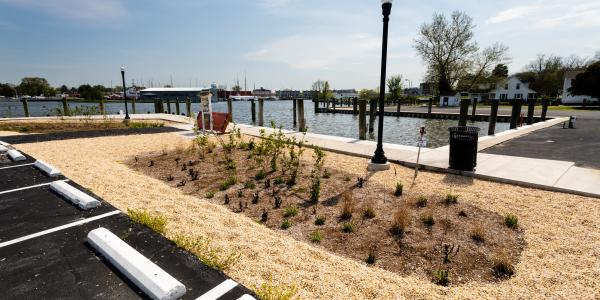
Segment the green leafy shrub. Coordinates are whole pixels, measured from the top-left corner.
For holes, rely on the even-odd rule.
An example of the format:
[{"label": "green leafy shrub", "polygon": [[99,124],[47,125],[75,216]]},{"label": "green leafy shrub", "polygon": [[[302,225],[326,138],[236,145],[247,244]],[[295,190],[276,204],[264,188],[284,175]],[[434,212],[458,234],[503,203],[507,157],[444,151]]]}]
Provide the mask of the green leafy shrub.
[{"label": "green leafy shrub", "polygon": [[345,233],[351,233],[355,231],[355,224],[351,222],[346,222],[342,224],[342,231]]},{"label": "green leafy shrub", "polygon": [[283,212],[283,216],[286,218],[294,217],[294,216],[298,215],[299,210],[295,207],[290,207],[292,206],[284,208]]},{"label": "green leafy shrub", "polygon": [[319,243],[323,240],[324,236],[324,235],[321,231],[317,230],[316,230],[312,232],[311,232],[309,236],[310,241],[314,243]]},{"label": "green leafy shrub", "polygon": [[428,199],[424,196],[419,196],[417,199],[416,203],[417,207],[426,207],[427,205]]},{"label": "green leafy shrub", "polygon": [[287,229],[291,227],[291,223],[288,219],[284,219],[281,225],[281,229],[287,230]]},{"label": "green leafy shrub", "polygon": [[237,179],[234,177],[229,177],[229,178],[225,180],[225,181],[221,183],[219,189],[222,191],[224,191],[228,189],[232,186],[236,184],[237,183]]},{"label": "green leafy shrub", "polygon": [[505,225],[510,228],[515,229],[518,227],[518,218],[516,215],[512,214],[507,214],[505,217]]},{"label": "green leafy shrub", "polygon": [[273,181],[273,184],[277,185],[281,185],[285,183],[285,179],[283,177],[279,176],[280,177],[276,177]]},{"label": "green leafy shrub", "polygon": [[205,196],[207,199],[211,199],[214,198],[215,194],[216,193],[212,191],[208,191],[210,192],[207,192]]},{"label": "green leafy shrub", "polygon": [[423,224],[428,227],[432,227],[435,223],[434,217],[433,216],[431,212],[426,212],[420,218]]},{"label": "green leafy shrub", "polygon": [[397,181],[394,194],[397,198],[398,197],[402,196],[403,192],[403,187],[402,183],[398,182]]},{"label": "green leafy shrub", "polygon": [[326,221],[326,220],[325,216],[317,216],[314,223],[316,224],[314,225],[320,226],[324,225]]},{"label": "green leafy shrub", "polygon": [[447,205],[456,204],[458,199],[458,195],[448,194],[447,194],[444,200],[444,203]]},{"label": "green leafy shrub", "polygon": [[156,232],[164,235],[166,231],[166,227],[167,221],[165,217],[161,215],[151,215],[147,210],[142,210],[128,209],[127,211],[128,215],[132,222],[144,225],[145,226]]},{"label": "green leafy shrub", "polygon": [[266,173],[262,168],[254,177],[255,180],[262,180],[266,178]]},{"label": "green leafy shrub", "polygon": [[255,183],[252,181],[248,181],[244,184],[244,188],[247,189],[255,189],[256,187]]},{"label": "green leafy shrub", "polygon": [[434,275],[435,283],[442,286],[448,286],[449,282],[449,271],[445,269],[440,269],[436,271],[435,270]]}]

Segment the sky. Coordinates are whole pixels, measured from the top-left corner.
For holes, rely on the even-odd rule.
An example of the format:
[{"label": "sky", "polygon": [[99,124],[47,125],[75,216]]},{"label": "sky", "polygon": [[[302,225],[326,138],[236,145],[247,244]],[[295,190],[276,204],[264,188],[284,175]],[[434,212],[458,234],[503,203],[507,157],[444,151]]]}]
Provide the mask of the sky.
[{"label": "sky", "polygon": [[[382,21],[380,0],[91,0],[0,0],[0,82],[19,83],[22,77],[31,76],[45,77],[53,86],[88,84],[121,85],[120,66],[125,64],[127,83],[160,86],[173,82],[174,86],[208,86],[213,82],[231,87],[239,79],[243,89],[245,73],[248,89],[262,87],[273,89],[309,89],[317,79],[328,80],[333,88],[374,88],[379,85]],[[426,68],[412,45],[421,24],[430,21],[435,12],[449,14],[455,10],[465,11],[475,19],[475,39],[482,48],[499,41],[509,47],[509,73],[518,72],[538,54],[593,56],[600,48],[600,0],[534,0],[528,1],[506,0],[394,0],[390,19],[387,74],[403,74],[406,86],[419,86]]]}]

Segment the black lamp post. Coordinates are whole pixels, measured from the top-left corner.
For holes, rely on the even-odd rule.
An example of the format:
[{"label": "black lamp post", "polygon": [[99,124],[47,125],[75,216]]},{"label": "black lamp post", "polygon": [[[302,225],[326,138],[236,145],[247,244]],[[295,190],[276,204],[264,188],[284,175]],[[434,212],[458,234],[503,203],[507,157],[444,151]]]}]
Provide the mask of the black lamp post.
[{"label": "black lamp post", "polygon": [[125,116],[125,120],[129,120],[130,118],[129,114],[128,113],[127,98],[126,94],[125,75],[125,68],[122,64],[121,66],[121,70],[123,86],[123,96],[125,104],[125,111],[126,115]]},{"label": "black lamp post", "polygon": [[392,0],[382,0],[383,26],[382,53],[381,73],[380,82],[379,109],[378,132],[377,147],[371,160],[371,164],[383,165],[387,165],[387,159],[384,153],[382,144],[383,130],[384,107],[385,89],[387,54],[388,29],[389,17],[392,5]]}]

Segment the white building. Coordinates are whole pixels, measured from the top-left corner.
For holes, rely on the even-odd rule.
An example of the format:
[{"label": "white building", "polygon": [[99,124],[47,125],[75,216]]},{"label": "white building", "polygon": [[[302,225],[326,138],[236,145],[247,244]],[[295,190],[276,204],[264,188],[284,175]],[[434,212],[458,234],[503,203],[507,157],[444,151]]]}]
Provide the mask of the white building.
[{"label": "white building", "polygon": [[579,74],[585,71],[584,69],[578,69],[574,70],[569,70],[565,71],[564,78],[563,88],[562,101],[563,104],[581,104],[593,102],[598,102],[598,98],[593,98],[590,96],[581,95],[575,96],[569,94],[568,90],[572,85],[572,80]]},{"label": "white building", "polygon": [[505,81],[500,83],[496,85],[496,88],[491,90],[489,94],[489,99],[502,100],[522,99],[524,100],[532,98],[536,98],[537,94],[535,91],[529,88],[529,84],[521,81],[516,75],[513,75],[508,77]]},{"label": "white building", "polygon": [[332,93],[334,97],[336,100],[345,99],[357,98],[359,96],[358,95],[357,91],[353,89],[348,89],[350,90],[333,90]]}]

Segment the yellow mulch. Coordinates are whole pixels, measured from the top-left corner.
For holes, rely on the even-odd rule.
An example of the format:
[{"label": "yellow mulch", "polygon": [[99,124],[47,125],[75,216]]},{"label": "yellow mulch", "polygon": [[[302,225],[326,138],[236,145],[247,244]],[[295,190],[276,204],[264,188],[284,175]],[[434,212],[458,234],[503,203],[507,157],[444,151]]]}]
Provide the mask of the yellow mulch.
[{"label": "yellow mulch", "polygon": [[[516,268],[516,274],[510,279],[497,284],[471,283],[456,287],[444,288],[431,283],[429,278],[399,275],[330,253],[318,247],[298,241],[284,234],[271,230],[225,208],[182,193],[160,181],[133,171],[120,162],[134,155],[151,151],[158,151],[184,144],[185,140],[173,133],[109,137],[69,140],[17,145],[18,148],[61,169],[64,174],[91,190],[123,211],[129,208],[144,209],[165,215],[168,220],[167,231],[169,235],[178,233],[211,237],[215,246],[221,247],[226,251],[238,251],[241,255],[240,261],[225,273],[248,287],[259,285],[271,276],[274,283],[297,285],[303,299],[396,299],[400,298],[421,299],[457,298],[484,299],[512,298],[531,299],[565,298],[574,299],[600,299],[600,200],[442,174],[421,172],[411,193],[438,194],[444,195],[449,192],[460,195],[460,200],[500,214],[515,213],[519,218],[519,224],[524,230],[527,245]],[[326,168],[340,168],[357,176],[363,176],[367,160],[328,152]],[[393,188],[395,184],[394,170],[375,174],[370,180]],[[398,176],[408,189],[414,170],[397,166]]]}]

